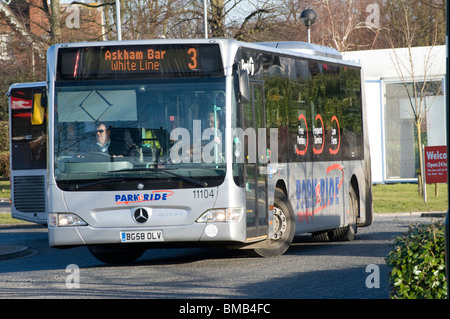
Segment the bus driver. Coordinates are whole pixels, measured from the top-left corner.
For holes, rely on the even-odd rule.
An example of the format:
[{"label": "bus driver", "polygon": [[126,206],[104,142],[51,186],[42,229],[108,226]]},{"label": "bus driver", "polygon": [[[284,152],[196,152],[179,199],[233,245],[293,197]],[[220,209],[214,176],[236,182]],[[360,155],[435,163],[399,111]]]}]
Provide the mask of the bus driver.
[{"label": "bus driver", "polygon": [[96,129],[95,133],[97,143],[96,145],[98,149],[98,151],[104,153],[108,152],[109,154],[109,147],[111,143],[110,138],[110,130],[109,128],[107,129],[104,123],[99,123],[96,127]]},{"label": "bus driver", "polygon": [[110,136],[110,128],[106,126],[103,122],[98,122],[100,123],[96,123],[96,128],[95,132],[96,144],[89,150],[91,151],[104,153],[114,157],[123,156],[128,156],[135,157],[139,156],[139,152],[131,137],[130,133],[127,129],[124,134],[124,141],[111,141]]}]

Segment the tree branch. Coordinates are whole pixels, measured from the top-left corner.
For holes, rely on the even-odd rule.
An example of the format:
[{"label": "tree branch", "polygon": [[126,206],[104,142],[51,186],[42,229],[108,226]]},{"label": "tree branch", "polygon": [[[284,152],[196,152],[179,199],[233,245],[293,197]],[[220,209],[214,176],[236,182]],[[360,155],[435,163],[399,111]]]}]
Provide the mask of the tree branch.
[{"label": "tree branch", "polygon": [[240,29],[237,31],[234,37],[236,39],[238,39],[243,36],[244,32],[244,29],[252,18],[257,15],[260,14],[268,13],[271,11],[267,9],[259,9],[255,11],[254,11],[251,13],[246,17],[241,25]]}]

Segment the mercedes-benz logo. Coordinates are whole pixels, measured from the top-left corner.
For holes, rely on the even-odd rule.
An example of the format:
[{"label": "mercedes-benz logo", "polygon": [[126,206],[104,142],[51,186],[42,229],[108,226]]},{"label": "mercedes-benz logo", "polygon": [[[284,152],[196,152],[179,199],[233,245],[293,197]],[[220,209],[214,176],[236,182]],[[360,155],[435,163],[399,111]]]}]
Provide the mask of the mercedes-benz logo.
[{"label": "mercedes-benz logo", "polygon": [[149,215],[147,211],[148,210],[146,210],[142,208],[139,208],[134,211],[134,219],[139,223],[144,223],[149,219]]}]

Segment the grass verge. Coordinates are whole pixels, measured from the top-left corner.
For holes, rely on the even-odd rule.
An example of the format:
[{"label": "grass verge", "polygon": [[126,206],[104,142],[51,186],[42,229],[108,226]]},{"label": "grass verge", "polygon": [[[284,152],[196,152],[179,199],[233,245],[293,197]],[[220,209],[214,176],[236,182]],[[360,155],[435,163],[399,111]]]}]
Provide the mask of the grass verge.
[{"label": "grass verge", "polygon": [[418,195],[417,184],[386,184],[384,185],[374,185],[372,189],[373,191],[373,200],[374,212],[379,213],[412,212],[447,211],[448,207],[447,184],[439,184],[439,197],[435,196],[435,184],[430,184],[426,186],[427,192],[427,202],[424,202],[423,198]]},{"label": "grass verge", "polygon": [[10,213],[0,213],[0,225],[5,224],[33,224],[30,222],[21,220],[13,218],[12,218]]}]

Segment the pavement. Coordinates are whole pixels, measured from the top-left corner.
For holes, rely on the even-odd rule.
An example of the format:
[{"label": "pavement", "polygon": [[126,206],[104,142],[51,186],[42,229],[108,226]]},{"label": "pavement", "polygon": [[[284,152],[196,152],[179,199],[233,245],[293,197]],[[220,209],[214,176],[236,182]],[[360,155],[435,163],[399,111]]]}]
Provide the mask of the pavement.
[{"label": "pavement", "polygon": [[[29,249],[29,247],[20,245],[4,245],[0,243],[0,261],[10,259],[18,258],[27,256],[33,253],[33,250]],[[10,199],[0,198],[0,214],[3,213],[10,214],[11,210],[9,200]],[[0,229],[5,228],[21,227],[25,226],[27,227],[37,225],[30,222],[30,224],[0,224]]]},{"label": "pavement", "polygon": [[26,246],[12,245],[0,245],[0,261],[5,260],[28,256],[34,252]]},{"label": "pavement", "polygon": [[[10,259],[22,257],[33,254],[33,251],[26,246],[16,245],[4,245],[0,244],[0,261]],[[415,215],[419,215],[422,217],[440,218],[446,216],[446,212],[411,212],[407,213],[391,213],[397,215],[402,214]],[[0,213],[10,213],[9,198],[7,201],[7,206],[4,199],[0,199]],[[0,228],[27,227],[35,225],[36,224],[9,224],[1,225],[0,223]]]}]

